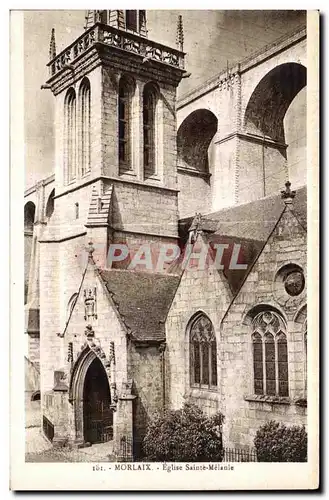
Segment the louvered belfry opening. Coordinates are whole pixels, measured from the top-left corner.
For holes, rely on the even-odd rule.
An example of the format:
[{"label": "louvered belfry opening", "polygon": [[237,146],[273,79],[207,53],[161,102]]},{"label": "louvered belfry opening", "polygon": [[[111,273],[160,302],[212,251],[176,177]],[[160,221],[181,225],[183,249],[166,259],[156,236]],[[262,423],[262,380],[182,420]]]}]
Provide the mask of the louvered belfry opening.
[{"label": "louvered belfry opening", "polygon": [[98,22],[103,24],[107,24],[116,28],[134,32],[142,36],[147,36],[146,21],[146,10],[87,10],[85,13],[85,30],[91,28],[94,24]]}]

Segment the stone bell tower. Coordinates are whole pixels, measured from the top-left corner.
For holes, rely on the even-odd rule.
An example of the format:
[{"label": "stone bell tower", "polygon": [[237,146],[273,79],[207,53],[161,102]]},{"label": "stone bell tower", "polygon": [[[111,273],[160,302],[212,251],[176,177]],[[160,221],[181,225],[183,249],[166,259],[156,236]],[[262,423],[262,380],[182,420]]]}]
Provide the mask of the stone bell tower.
[{"label": "stone bell tower", "polygon": [[[150,242],[155,245],[176,241],[178,230],[176,155],[176,89],[184,73],[183,33],[180,19],[176,48],[168,47],[147,38],[146,11],[116,11],[90,11],[86,13],[85,28],[77,39],[59,53],[56,49],[55,30],[52,31],[49,53],[49,77],[43,88],[51,90],[55,98],[55,133],[56,157],[54,211],[43,232],[40,241],[40,357],[41,391],[44,408],[48,408],[48,420],[52,414],[60,422],[65,421],[65,411],[58,412],[48,401],[54,391],[60,408],[67,395],[67,381],[58,385],[57,374],[66,373],[68,344],[84,337],[85,321],[83,315],[78,318],[83,324],[72,325],[71,311],[75,304],[86,268],[85,247],[91,239],[94,247],[93,258],[95,269],[106,267],[107,246],[112,242],[126,243],[129,248]],[[95,338],[100,336],[100,326],[95,328]],[[92,290],[98,284],[90,277]],[[52,422],[58,429],[64,428],[61,423]],[[69,327],[72,331],[71,338],[67,333]]]},{"label": "stone bell tower", "polygon": [[[145,242],[174,242],[177,237],[176,112],[176,89],[185,72],[181,18],[179,24],[180,35],[177,42],[177,48],[168,47],[147,38],[146,15],[145,10],[89,10],[85,16],[85,29],[81,36],[60,53],[56,53],[55,34],[53,30],[50,47],[49,78],[44,88],[50,88],[56,99],[56,206],[59,237],[64,238],[63,227],[65,222],[76,225],[77,218],[94,242],[117,242],[138,245]],[[98,262],[105,256],[97,255],[97,244],[95,257]]]}]

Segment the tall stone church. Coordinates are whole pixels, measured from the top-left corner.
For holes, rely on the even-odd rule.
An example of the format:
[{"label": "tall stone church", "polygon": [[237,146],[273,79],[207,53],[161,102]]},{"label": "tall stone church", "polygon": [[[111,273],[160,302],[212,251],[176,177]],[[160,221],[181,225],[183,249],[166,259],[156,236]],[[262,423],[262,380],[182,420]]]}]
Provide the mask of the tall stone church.
[{"label": "tall stone church", "polygon": [[[220,410],[225,416],[223,434],[224,446],[249,449],[259,426],[272,419],[289,424],[307,424],[306,185],[306,165],[298,156],[304,147],[301,135],[288,143],[285,120],[291,106],[306,88],[306,27],[304,18],[272,43],[222,71],[177,99],[177,89],[190,75],[185,63],[183,21],[178,15],[176,49],[148,39],[147,12],[127,10],[88,11],[79,37],[58,54],[54,29],[50,38],[49,77],[42,87],[53,94],[55,105],[55,173],[25,191],[25,235],[26,331],[28,350],[26,357],[26,407],[40,399],[39,419],[42,431],[54,446],[83,446],[106,441],[112,442],[114,456],[120,457],[123,443],[133,443],[129,453],[138,458],[149,419],[157,413],[181,407],[185,400],[198,404],[208,415]],[[302,108],[292,128],[306,128]],[[216,251],[222,259],[218,266],[208,264]],[[207,255],[207,265],[200,266],[201,255]]]}]

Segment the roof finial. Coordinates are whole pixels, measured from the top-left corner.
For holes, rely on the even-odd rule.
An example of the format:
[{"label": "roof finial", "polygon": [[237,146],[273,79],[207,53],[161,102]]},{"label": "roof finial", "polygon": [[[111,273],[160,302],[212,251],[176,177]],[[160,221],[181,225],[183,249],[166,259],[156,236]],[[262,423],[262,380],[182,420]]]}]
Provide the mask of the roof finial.
[{"label": "roof finial", "polygon": [[179,15],[178,17],[177,26],[176,43],[178,50],[183,51],[184,37],[183,28],[182,15]]},{"label": "roof finial", "polygon": [[92,259],[92,256],[95,249],[91,240],[88,244],[88,247],[86,247],[86,251],[87,251],[89,255],[88,254],[88,259]]},{"label": "roof finial", "polygon": [[291,183],[288,181],[285,183],[286,189],[281,191],[281,198],[284,200],[285,204],[291,204],[293,199],[295,198],[296,192],[297,191],[293,191],[289,188],[291,187]]},{"label": "roof finial", "polygon": [[51,60],[56,57],[56,51],[55,34],[55,30],[56,29],[52,28],[51,35],[50,45],[49,52],[49,59]]}]

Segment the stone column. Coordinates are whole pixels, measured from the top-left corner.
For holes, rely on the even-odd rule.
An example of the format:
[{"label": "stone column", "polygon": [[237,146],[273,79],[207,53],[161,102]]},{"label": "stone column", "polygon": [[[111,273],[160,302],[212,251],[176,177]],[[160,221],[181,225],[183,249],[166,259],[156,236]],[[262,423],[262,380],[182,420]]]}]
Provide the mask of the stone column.
[{"label": "stone column", "polygon": [[139,181],[144,179],[143,174],[143,89],[144,83],[138,80],[137,79],[136,84],[135,92],[132,101],[132,165],[134,173]]}]

